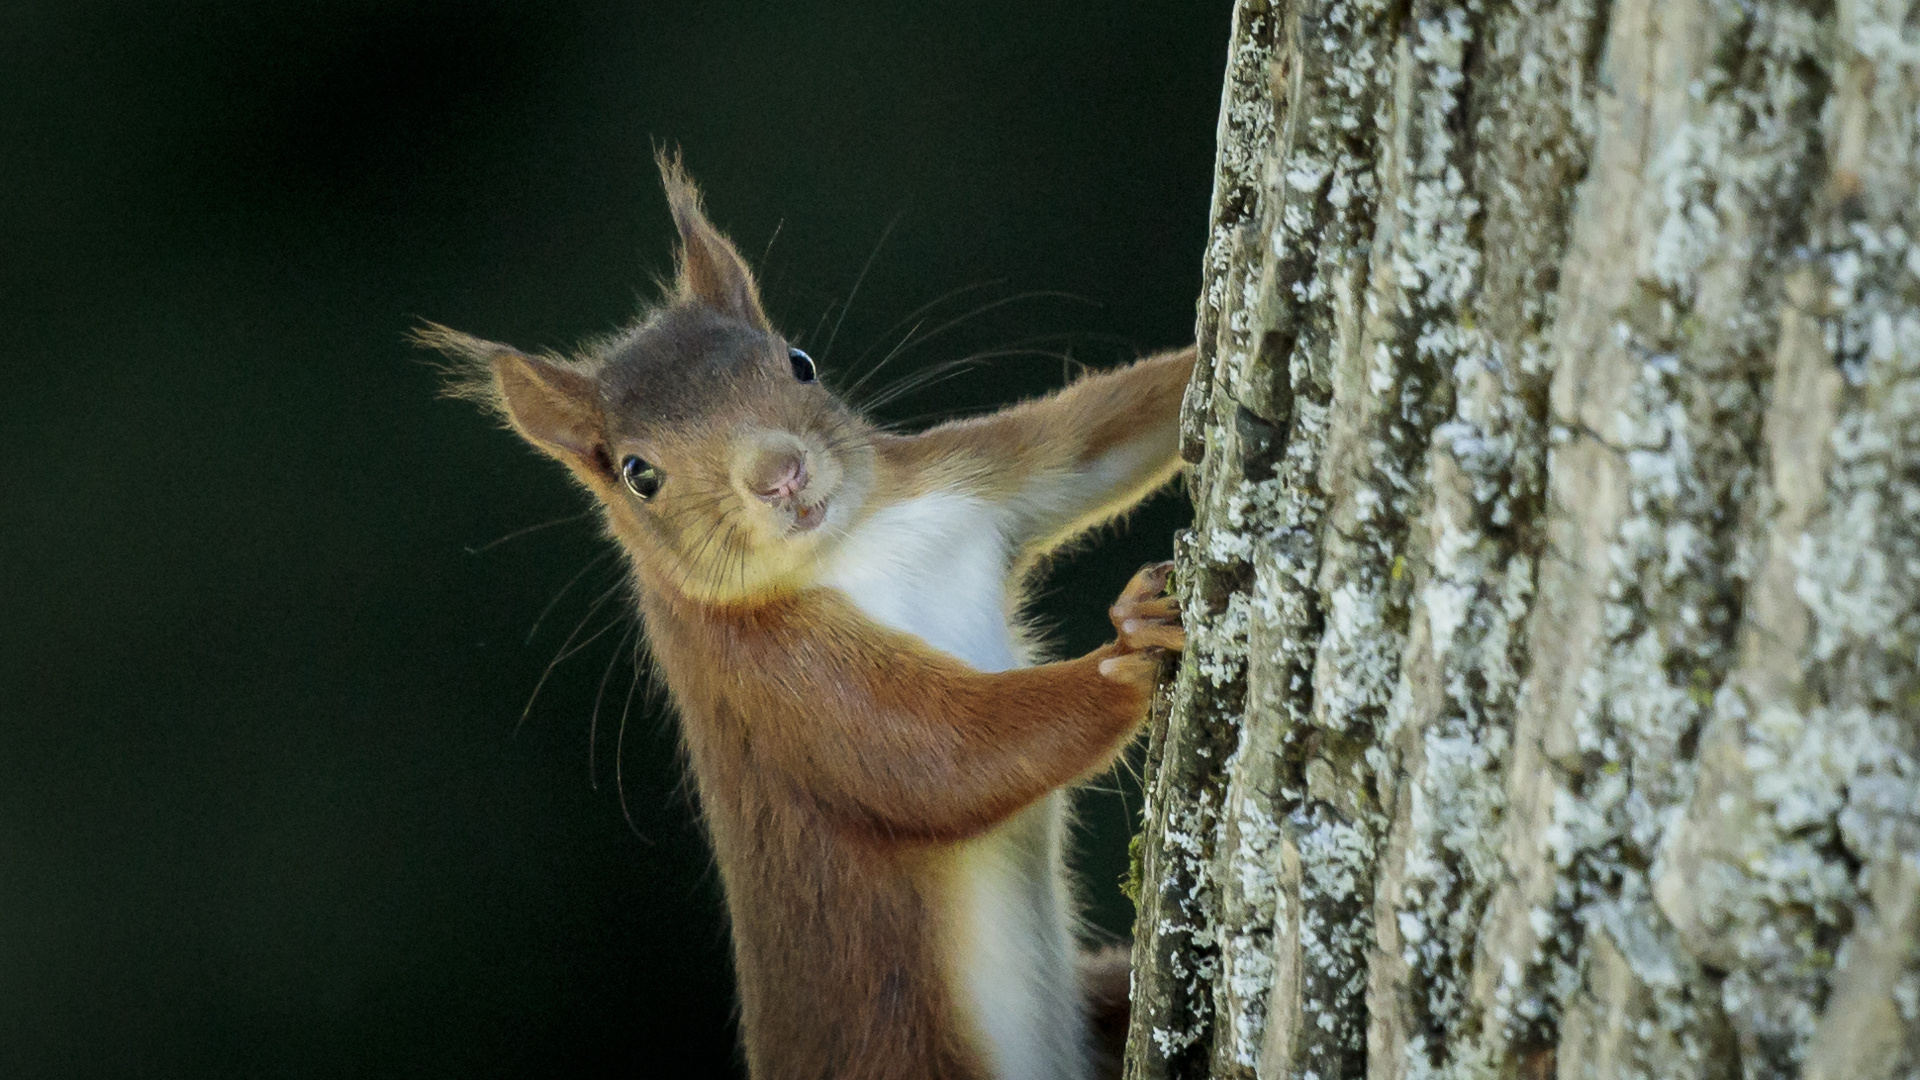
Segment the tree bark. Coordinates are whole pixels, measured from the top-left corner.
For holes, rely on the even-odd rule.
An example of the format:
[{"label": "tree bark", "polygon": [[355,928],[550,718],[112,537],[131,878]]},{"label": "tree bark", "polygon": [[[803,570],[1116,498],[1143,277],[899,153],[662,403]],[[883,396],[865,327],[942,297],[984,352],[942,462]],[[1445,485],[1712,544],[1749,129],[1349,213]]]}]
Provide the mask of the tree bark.
[{"label": "tree bark", "polygon": [[1483,0],[1240,0],[1235,9],[1197,336],[1202,354],[1183,420],[1197,521],[1176,547],[1191,643],[1150,740],[1129,1078],[1791,1077],[1845,1080],[1920,1076],[1920,4],[1913,0]]}]

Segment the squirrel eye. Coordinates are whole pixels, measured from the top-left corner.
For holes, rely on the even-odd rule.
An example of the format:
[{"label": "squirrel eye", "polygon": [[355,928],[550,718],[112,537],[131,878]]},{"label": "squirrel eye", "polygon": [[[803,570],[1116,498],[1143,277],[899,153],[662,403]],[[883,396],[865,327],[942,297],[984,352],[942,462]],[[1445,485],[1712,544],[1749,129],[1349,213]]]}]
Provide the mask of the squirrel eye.
[{"label": "squirrel eye", "polygon": [[622,476],[627,487],[639,498],[643,501],[651,500],[657,493],[664,478],[663,473],[656,467],[636,456],[628,456],[622,462]]},{"label": "squirrel eye", "polygon": [[789,357],[794,376],[802,383],[815,383],[818,377],[816,365],[808,354],[797,348],[789,347]]}]

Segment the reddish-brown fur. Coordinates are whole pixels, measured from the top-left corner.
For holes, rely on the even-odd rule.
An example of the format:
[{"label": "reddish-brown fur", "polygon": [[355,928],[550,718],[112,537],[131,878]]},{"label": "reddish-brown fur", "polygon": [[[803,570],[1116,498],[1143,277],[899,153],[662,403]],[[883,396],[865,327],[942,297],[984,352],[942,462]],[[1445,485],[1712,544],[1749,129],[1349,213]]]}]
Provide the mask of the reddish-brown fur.
[{"label": "reddish-brown fur", "polygon": [[1100,675],[1098,661],[1119,652],[1114,646],[1077,660],[994,674],[979,673],[903,635],[876,626],[821,589],[745,609],[717,609],[650,592],[642,601],[652,645],[677,705],[728,894],[752,1075],[810,1077],[975,1077],[983,1074],[952,1020],[938,935],[945,846],[977,834],[1056,788],[1105,767],[1131,735],[1144,710],[1155,664],[1143,662],[1123,681]]},{"label": "reddish-brown fur", "polygon": [[[704,216],[676,162],[662,164],[684,246],[676,297],[639,329],[581,361],[531,357],[435,327],[421,334],[429,344],[485,365],[468,392],[497,407],[528,440],[566,464],[604,503],[609,529],[630,555],[651,650],[677,709],[731,912],[746,1058],[754,1078],[981,1078],[989,1075],[978,1036],[954,1000],[945,898],[953,883],[955,849],[1060,788],[1108,766],[1140,724],[1164,649],[1182,644],[1171,602],[1157,598],[1165,569],[1144,570],[1113,610],[1117,641],[1078,659],[987,673],[867,617],[840,592],[817,583],[818,556],[850,522],[796,532],[802,506],[735,500],[743,476],[760,479],[793,432],[822,491],[819,513],[862,513],[931,491],[963,490],[1011,511],[1022,566],[1072,534],[1127,507],[1172,474],[1174,415],[1193,360],[1191,349],[1083,379],[1054,396],[912,436],[881,434],[820,389],[785,380],[785,343],[768,326],[746,266]],[[1140,443],[1140,462],[1083,496],[1069,483],[1043,499],[1031,494],[1050,476],[1077,477],[1117,446]],[[1087,993],[1108,1019],[1124,1015],[1124,966],[1110,957],[1086,970]],[[664,466],[668,480],[647,504],[627,492],[618,464],[629,454]]]}]

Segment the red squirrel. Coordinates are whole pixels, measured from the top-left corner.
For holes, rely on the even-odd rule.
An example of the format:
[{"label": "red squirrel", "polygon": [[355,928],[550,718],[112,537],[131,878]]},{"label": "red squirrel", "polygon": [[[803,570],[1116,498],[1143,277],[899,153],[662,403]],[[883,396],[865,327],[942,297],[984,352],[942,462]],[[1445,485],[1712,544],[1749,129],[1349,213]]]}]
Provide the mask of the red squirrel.
[{"label": "red squirrel", "polygon": [[1117,640],[1077,659],[1040,664],[1019,618],[1022,580],[1040,556],[1161,487],[1177,472],[1177,413],[1195,356],[1190,347],[1082,378],[1050,396],[906,436],[879,429],[822,386],[814,362],[772,328],[746,262],[708,219],[678,159],[661,154],[660,167],[681,246],[670,294],[631,328],[576,358],[535,356],[429,324],[418,337],[457,361],[454,393],[479,400],[589,489],[629,562],[650,652],[676,710],[729,911],[746,1063],[753,1080],[1081,1080],[1101,1069],[1089,1005],[1125,1011],[1125,959],[1101,972],[1077,953],[1064,859],[1067,786],[1109,767],[1142,724],[1164,653],[1185,643],[1162,565],[1143,569],[1111,609]]}]

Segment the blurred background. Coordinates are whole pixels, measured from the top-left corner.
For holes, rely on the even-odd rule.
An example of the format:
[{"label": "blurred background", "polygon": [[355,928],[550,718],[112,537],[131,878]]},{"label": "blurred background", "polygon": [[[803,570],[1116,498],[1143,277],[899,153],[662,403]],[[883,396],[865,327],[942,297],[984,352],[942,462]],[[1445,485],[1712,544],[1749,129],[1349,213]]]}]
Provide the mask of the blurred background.
[{"label": "blurred background", "polygon": [[[757,265],[772,314],[843,386],[890,351],[927,303],[922,333],[875,382],[981,352],[1006,354],[887,405],[881,419],[917,423],[1056,387],[1075,364],[1104,365],[1192,338],[1229,4],[1008,0],[746,4],[10,0],[0,18],[0,899],[0,1077],[737,1076],[719,892],[675,758],[675,731],[627,663],[625,613],[592,604],[615,580],[585,503],[560,472],[463,404],[436,399],[436,374],[402,336],[420,318],[527,347],[564,347],[621,325],[669,266],[671,232],[649,156],[656,140],[680,145],[715,218]],[[1170,494],[1053,567],[1036,612],[1069,654],[1105,639],[1104,607],[1140,562],[1167,556],[1183,503]],[[1117,887],[1139,794],[1123,777],[1081,797],[1083,884],[1098,928],[1124,935],[1132,913]]]}]

